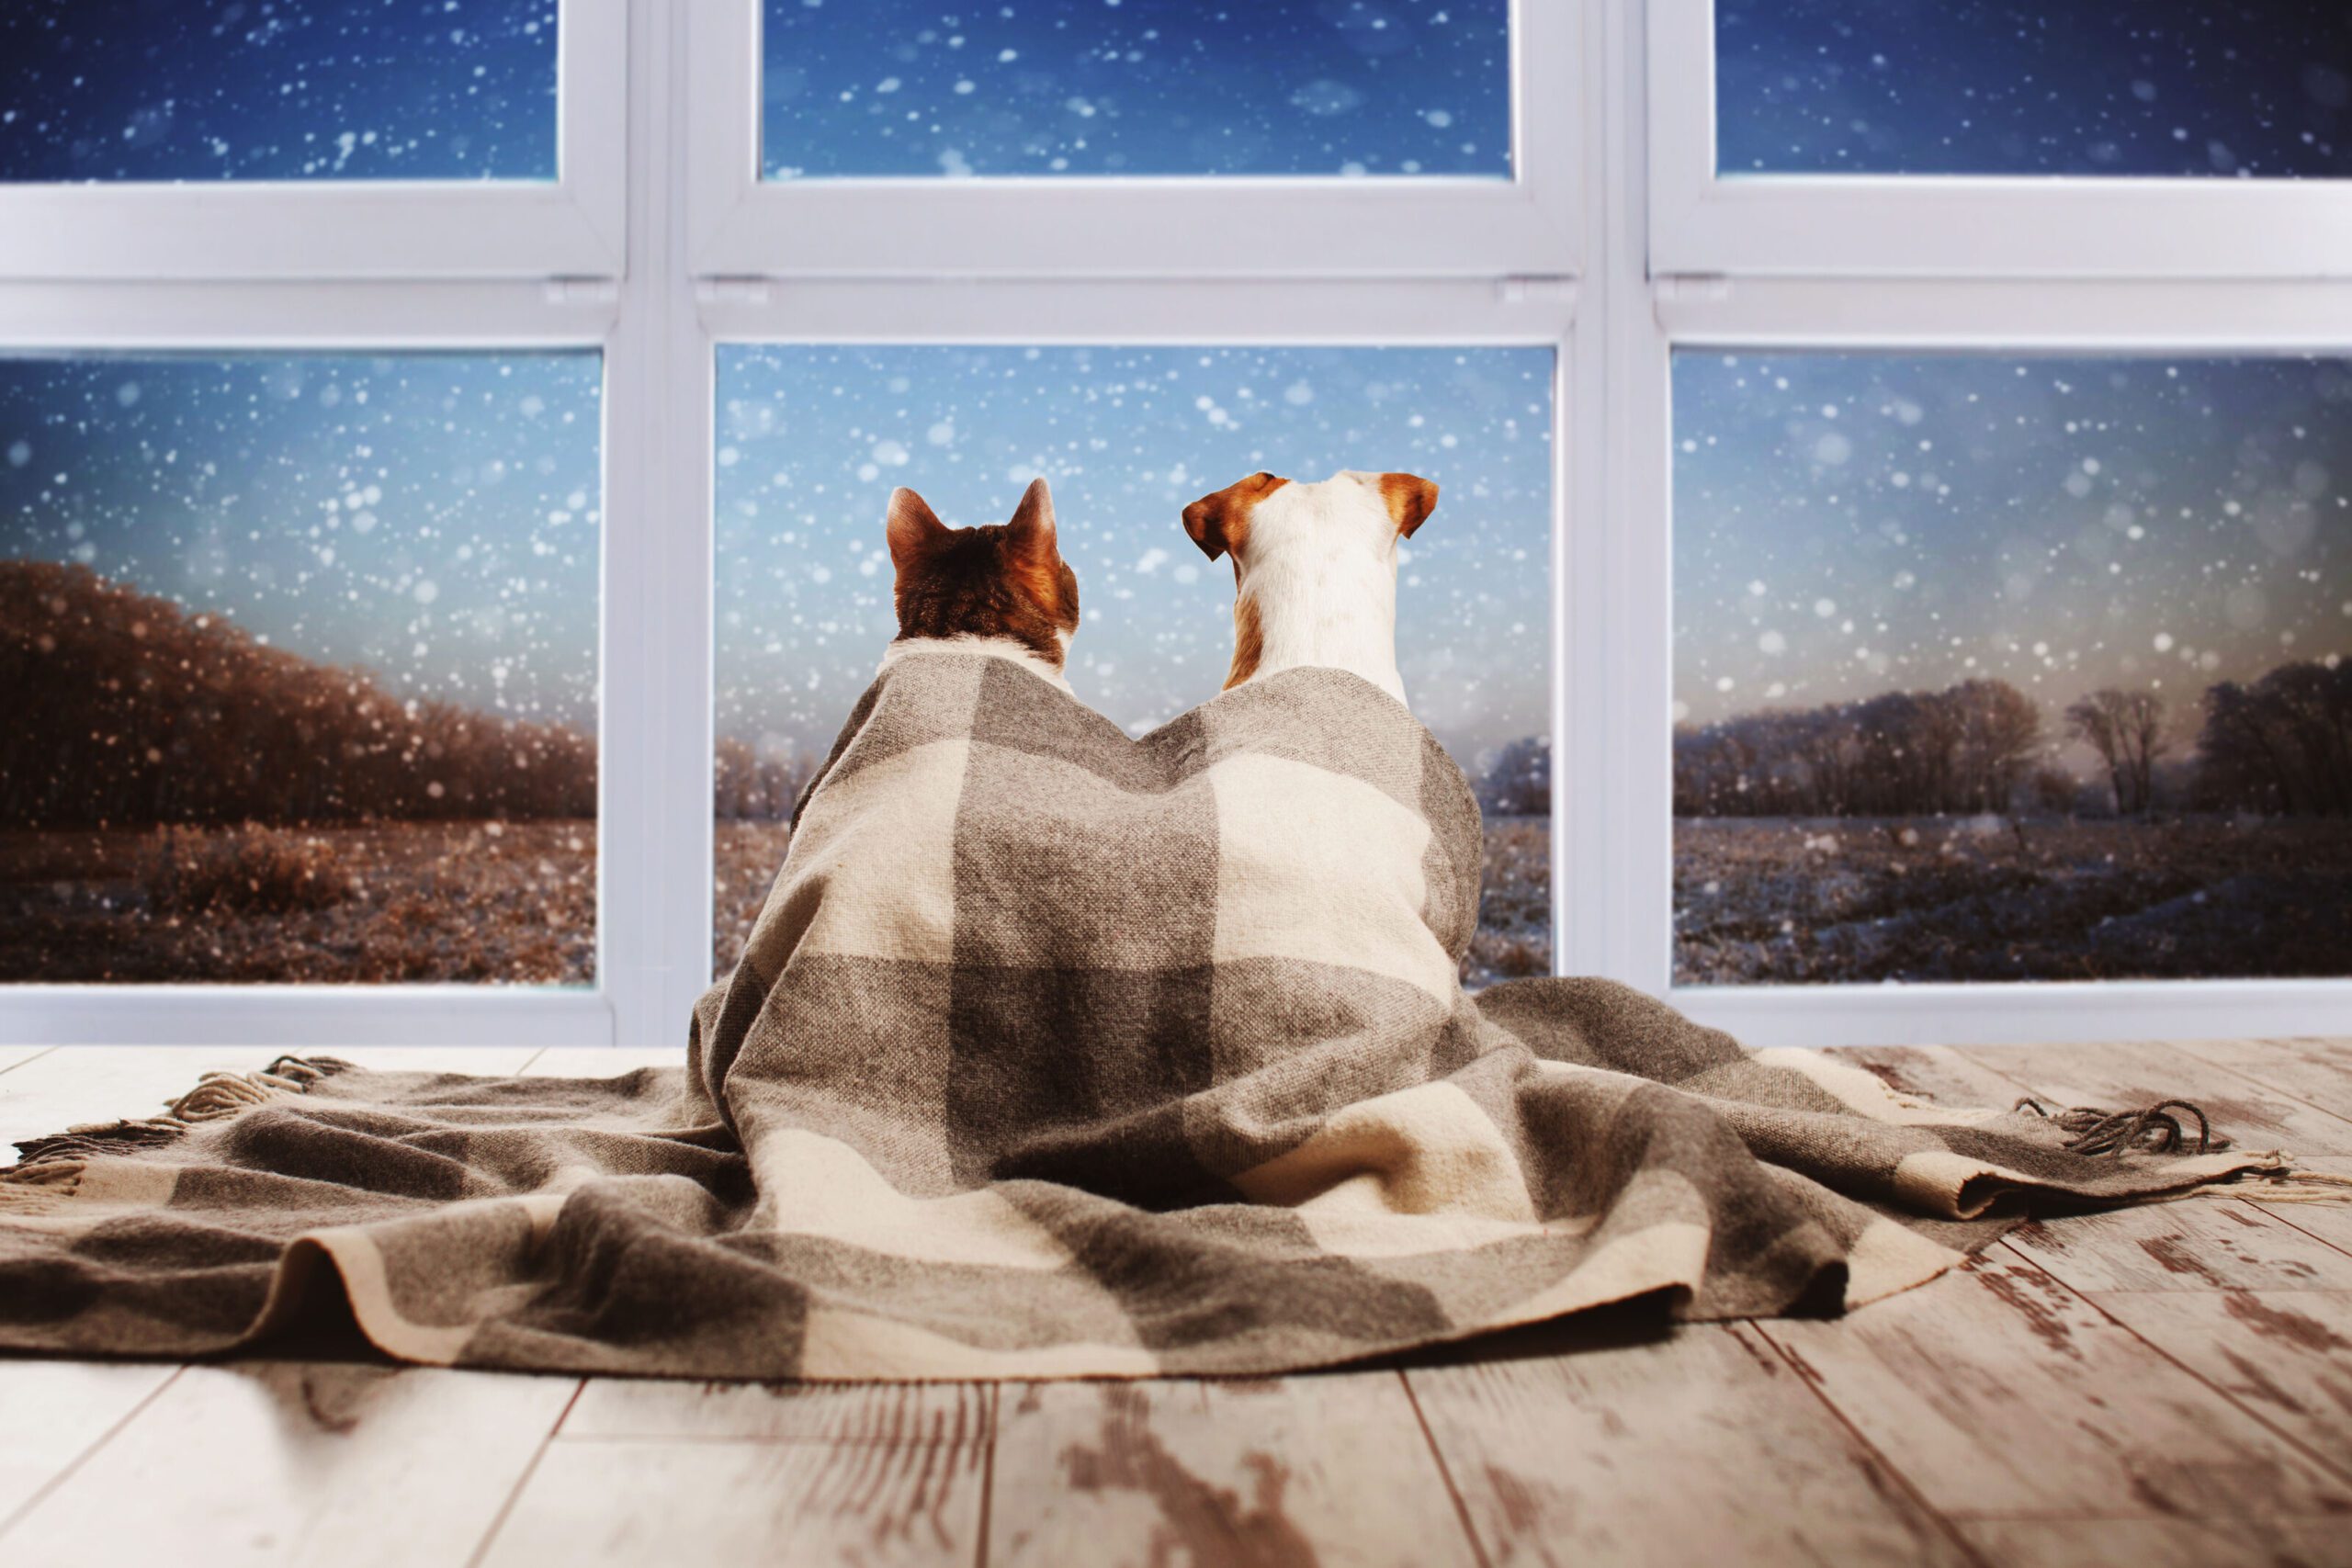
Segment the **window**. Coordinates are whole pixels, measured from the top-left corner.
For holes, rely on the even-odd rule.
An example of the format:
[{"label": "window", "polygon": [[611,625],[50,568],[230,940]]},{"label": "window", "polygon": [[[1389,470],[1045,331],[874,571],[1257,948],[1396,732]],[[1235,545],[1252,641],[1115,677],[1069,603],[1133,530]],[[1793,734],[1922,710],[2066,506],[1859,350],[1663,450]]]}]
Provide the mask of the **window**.
[{"label": "window", "polygon": [[580,354],[95,355],[0,358],[0,680],[13,709],[0,753],[0,982],[589,982],[594,974],[600,416],[597,358]]},{"label": "window", "polygon": [[810,6],[802,0],[711,0],[691,7],[688,64],[695,101],[686,225],[695,271],[713,276],[1439,277],[1563,275],[1577,270],[1578,79],[1585,41],[1583,7],[1518,0],[1270,0],[1209,9],[1171,0],[1053,0],[973,8],[922,0]]},{"label": "window", "polygon": [[1523,652],[1544,640],[1549,615],[1554,353],[1548,348],[1352,348],[727,345],[718,355],[717,477],[716,967],[723,973],[738,957],[784,852],[792,805],[897,629],[881,517],[893,485],[913,483],[954,526],[1001,520],[1033,476],[1054,486],[1062,552],[1079,577],[1084,618],[1067,667],[1076,694],[1138,736],[1216,694],[1232,653],[1230,575],[1202,559],[1180,525],[1185,503],[1262,467],[1317,479],[1375,452],[1381,464],[1437,479],[1440,511],[1400,552],[1398,667],[1416,710],[1471,777],[1487,818],[1485,900],[1464,977],[1475,983],[1550,971],[1549,671]]},{"label": "window", "polygon": [[1681,984],[2224,977],[2352,975],[2352,365],[2339,359],[2104,358],[1690,351],[1675,359],[1675,979]]},{"label": "window", "polygon": [[2004,0],[1894,6],[1870,0],[1719,0],[1714,8],[1720,167],[1724,173],[2337,178],[2352,174],[2352,27],[2328,0],[2272,0],[2261,5],[2021,5]]},{"label": "window", "polygon": [[789,795],[894,630],[878,527],[889,488],[911,483],[955,523],[1000,518],[1033,474],[1051,479],[1086,608],[1072,682],[1124,726],[1152,726],[1222,683],[1231,588],[1179,535],[1181,506],[1246,472],[1411,468],[1443,487],[1400,582],[1399,661],[1412,702],[1479,789],[1490,858],[1472,984],[1550,969],[1628,982],[1758,1044],[2322,1031],[2352,1007],[2339,702],[2352,637],[2352,193],[2343,20],[2325,6],[1873,6],[1840,0],[1283,0],[1203,8],[1169,1],[285,0],[196,7],[37,0],[0,22],[0,678],[30,721],[0,735],[0,1040],[420,1040],[559,1043],[672,1041],[781,860]]},{"label": "window", "polygon": [[1051,0],[1033,6],[968,7],[911,0],[826,8],[795,0],[766,0],[763,19],[763,175],[770,180],[831,176],[1159,175],[1510,175],[1512,167],[1509,0],[1265,0],[1219,10],[1176,0]]},{"label": "window", "polygon": [[558,11],[551,0],[503,0],[464,7],[339,0],[169,7],[127,0],[36,0],[0,15],[0,57],[11,62],[0,98],[0,182],[553,179],[556,170]]}]

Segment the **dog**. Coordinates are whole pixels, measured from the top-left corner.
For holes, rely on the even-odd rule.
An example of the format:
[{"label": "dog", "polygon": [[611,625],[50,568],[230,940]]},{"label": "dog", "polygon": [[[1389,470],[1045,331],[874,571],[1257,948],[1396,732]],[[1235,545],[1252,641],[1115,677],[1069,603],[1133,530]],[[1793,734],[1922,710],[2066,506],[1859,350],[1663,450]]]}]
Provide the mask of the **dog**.
[{"label": "dog", "polygon": [[885,531],[895,572],[894,595],[899,632],[884,654],[883,669],[906,653],[944,644],[1012,660],[1068,693],[1065,667],[1068,649],[1080,621],[1077,577],[1058,553],[1055,515],[1047,483],[1041,476],[1030,484],[1008,524],[950,530],[914,490],[899,487],[890,496]]},{"label": "dog", "polygon": [[1413,535],[1437,505],[1438,485],[1412,474],[1348,470],[1319,482],[1296,482],[1261,471],[1192,502],[1182,513],[1185,531],[1211,560],[1230,555],[1236,578],[1234,652],[1224,690],[1295,666],[1329,666],[1351,671],[1406,703],[1395,653],[1395,608],[1398,543]]}]

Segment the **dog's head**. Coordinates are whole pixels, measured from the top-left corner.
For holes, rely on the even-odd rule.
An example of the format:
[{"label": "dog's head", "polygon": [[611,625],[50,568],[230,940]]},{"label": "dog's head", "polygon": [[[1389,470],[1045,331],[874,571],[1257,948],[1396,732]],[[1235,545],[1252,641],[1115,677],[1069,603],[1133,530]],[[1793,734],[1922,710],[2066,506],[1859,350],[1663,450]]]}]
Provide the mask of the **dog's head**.
[{"label": "dog's head", "polygon": [[1054,512],[1046,481],[1041,477],[1031,483],[1008,525],[948,529],[916,491],[899,487],[890,498],[886,531],[895,572],[895,599],[900,638],[1001,637],[1016,641],[1058,670],[1080,619],[1078,583],[1058,552]]},{"label": "dog's head", "polygon": [[1410,537],[1434,509],[1439,492],[1436,483],[1411,474],[1348,470],[1321,482],[1297,482],[1261,471],[1196,501],[1182,511],[1185,531],[1212,560],[1230,554],[1238,577],[1245,578],[1250,566],[1280,557],[1323,557],[1365,553],[1394,567],[1397,540]]},{"label": "dog's head", "polygon": [[[1411,536],[1435,508],[1439,486],[1412,474],[1348,470],[1319,482],[1296,482],[1262,471],[1193,502],[1182,513],[1187,533],[1211,560],[1229,555],[1236,573],[1236,650],[1227,686],[1240,684],[1258,671],[1270,617],[1293,613],[1286,605],[1298,583],[1318,583],[1317,615],[1329,617],[1334,610],[1329,585],[1355,583],[1383,620],[1392,614],[1398,540]],[[1369,665],[1358,672],[1393,683],[1393,648],[1370,649],[1359,635],[1352,648],[1318,649],[1325,661]],[[1264,604],[1256,590],[1261,581],[1274,583]]]}]

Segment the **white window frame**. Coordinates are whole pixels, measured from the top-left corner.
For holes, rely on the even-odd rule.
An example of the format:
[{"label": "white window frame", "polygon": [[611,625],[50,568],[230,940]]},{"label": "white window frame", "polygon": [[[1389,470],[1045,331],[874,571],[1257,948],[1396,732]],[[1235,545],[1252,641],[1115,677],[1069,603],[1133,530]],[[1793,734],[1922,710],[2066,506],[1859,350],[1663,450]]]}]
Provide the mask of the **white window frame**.
[{"label": "white window frame", "polygon": [[629,7],[625,0],[560,0],[558,30],[558,175],[553,181],[293,180],[0,185],[0,279],[261,279],[616,276],[624,270],[623,227]]},{"label": "white window frame", "polygon": [[688,6],[692,156],[686,194],[692,264],[700,275],[812,277],[1070,276],[1160,278],[1229,276],[1352,277],[1547,276],[1575,274],[1583,133],[1576,96],[1558,85],[1577,82],[1589,6],[1579,0],[1512,0],[1513,175],[1509,180],[1456,176],[827,178],[761,179],[761,0],[695,0]]},{"label": "white window frame", "polygon": [[1651,256],[1657,271],[1682,275],[2277,278],[2352,276],[2352,180],[1717,175],[1713,0],[1647,0]]},{"label": "white window frame", "polygon": [[[605,358],[598,960],[594,989],[456,987],[0,986],[0,1042],[674,1044],[709,977],[713,905],[713,412],[717,348],[734,342],[1555,345],[1553,667],[1555,966],[1634,984],[1757,1044],[2009,1041],[2335,1030],[2352,1022],[2352,980],[1685,988],[1671,985],[1671,353],[1676,345],[2108,352],[2352,351],[2352,283],[2178,276],[2174,244],[2120,283],[2071,281],[2079,254],[2041,256],[2049,276],[1930,277],[1896,254],[1776,251],[1776,220],[1723,229],[1699,255],[1671,234],[1679,152],[1644,61],[1693,0],[1520,0],[1521,152],[1559,151],[1533,188],[1451,192],[1440,182],[808,182],[757,186],[749,0],[565,0],[566,29],[603,67],[566,58],[565,103],[607,105],[598,135],[621,138],[576,160],[567,116],[564,172],[575,211],[534,234],[511,190],[100,189],[70,241],[26,236],[0,200],[0,348],[393,349],[598,346]],[[1172,231],[1204,212],[1269,220],[1246,267]],[[349,209],[391,248],[364,253],[316,233]],[[1368,270],[1351,234],[1413,234]],[[2309,211],[2324,220],[2339,193],[2304,186]],[[2202,218],[2166,220],[2165,238],[2188,244]],[[805,220],[829,214],[843,226],[811,239]],[[40,281],[70,253],[74,281]]]},{"label": "white window frame", "polygon": [[1712,0],[1632,0],[1611,37],[1611,81],[1648,98],[1616,111],[1617,124],[1645,128],[1650,179],[1635,161],[1614,168],[1611,252],[1606,278],[1609,350],[1605,591],[1590,605],[1609,622],[1593,635],[1612,671],[1566,730],[1588,740],[1567,787],[1602,804],[1607,834],[1584,846],[1563,957],[1569,969],[1612,974],[1753,1044],[1949,1043],[2339,1032],[2352,1027],[2352,978],[1692,987],[1672,983],[1672,355],[1676,348],[2116,355],[2352,354],[2352,182],[1715,176]]}]

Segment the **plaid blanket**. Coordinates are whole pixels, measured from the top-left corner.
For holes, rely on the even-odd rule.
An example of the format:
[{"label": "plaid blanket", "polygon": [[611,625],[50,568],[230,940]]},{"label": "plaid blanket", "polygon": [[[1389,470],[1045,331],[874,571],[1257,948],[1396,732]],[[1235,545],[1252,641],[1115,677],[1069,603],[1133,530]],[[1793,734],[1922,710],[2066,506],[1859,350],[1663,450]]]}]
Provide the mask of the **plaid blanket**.
[{"label": "plaid blanket", "polygon": [[2275,1166],[2275,1156],[2070,1153],[2054,1125],[2023,1114],[1931,1107],[1813,1051],[1753,1052],[1620,985],[1531,979],[1465,995],[1455,977],[1477,910],[1480,823],[1463,775],[1406,709],[1351,674],[1307,668],[1241,686],[1137,740],[1014,662],[972,652],[922,652],[895,660],[864,696],[798,811],[792,846],[740,966],[698,1004],[684,1064],[597,1081],[360,1071],[323,1058],[208,1081],[164,1114],[35,1141],[0,1182],[0,1348],[176,1356],[244,1345],[340,1298],[381,1348],[416,1362],[705,1376],[895,1379],[1271,1372],[1393,1352],[1650,1293],[1693,1319],[1838,1309],[1921,1283],[2032,1208],[2135,1199]]}]

